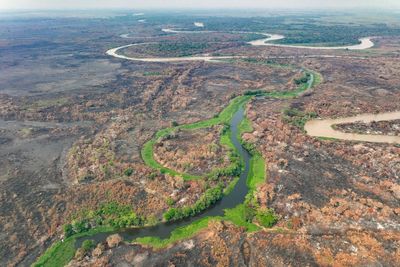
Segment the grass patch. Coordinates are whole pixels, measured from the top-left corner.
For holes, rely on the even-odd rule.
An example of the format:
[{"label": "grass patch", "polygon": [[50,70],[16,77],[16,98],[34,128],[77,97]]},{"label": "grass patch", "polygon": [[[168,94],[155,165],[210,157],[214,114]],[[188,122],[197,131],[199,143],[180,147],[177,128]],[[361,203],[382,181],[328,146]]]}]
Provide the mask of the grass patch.
[{"label": "grass patch", "polygon": [[158,76],[162,75],[162,73],[157,71],[152,71],[148,72],[144,72],[143,75],[144,76]]},{"label": "grass patch", "polygon": [[170,237],[165,239],[161,239],[158,237],[144,237],[138,238],[133,241],[144,245],[148,245],[157,248],[162,248],[167,246],[178,241],[189,238],[193,236],[203,229],[207,227],[210,220],[216,220],[216,218],[210,217],[207,217],[197,220],[186,226],[178,228],[172,231]]},{"label": "grass patch", "polygon": [[65,266],[74,256],[75,252],[75,248],[76,238],[67,238],[64,242],[58,241],[49,248],[32,266],[35,267],[43,267],[47,266],[51,267],[56,266]]},{"label": "grass patch", "polygon": [[259,227],[245,220],[245,216],[246,208],[245,204],[240,204],[234,208],[225,210],[225,213],[223,218],[222,219],[230,221],[236,225],[238,226],[245,227],[247,232],[253,232],[259,230]]},{"label": "grass patch", "polygon": [[220,144],[224,146],[230,150],[233,151],[237,150],[233,144],[230,139],[231,131],[232,130],[228,128],[228,129],[224,131],[220,138]]},{"label": "grass patch", "polygon": [[[246,117],[244,117],[244,118],[240,123],[238,126],[238,130],[240,135],[242,135],[244,133],[248,133],[253,131],[253,128],[250,120]],[[239,136],[239,141],[241,138],[241,136]]]},{"label": "grass patch", "polygon": [[43,255],[38,258],[36,262],[31,265],[33,267],[46,267],[65,266],[71,261],[75,254],[76,248],[75,250],[75,245],[78,238],[86,236],[90,236],[102,232],[111,232],[115,230],[115,228],[107,226],[102,226],[95,229],[88,230],[88,232],[77,234],[67,238],[63,242],[60,240],[55,243],[48,249],[46,251]]},{"label": "grass patch", "polygon": [[250,191],[254,191],[258,185],[264,182],[265,182],[266,174],[265,167],[266,169],[265,162],[265,161],[261,154],[257,153],[255,153],[251,159],[250,164],[250,168],[248,178],[246,183]]},{"label": "grass patch", "polygon": [[340,139],[329,137],[315,137],[318,139],[324,141],[337,141]]},{"label": "grass patch", "polygon": [[311,72],[314,78],[313,81],[311,85],[311,87],[314,87],[318,85],[323,82],[323,76],[319,73],[314,71],[310,71],[309,69],[310,74]]},{"label": "grass patch", "polygon": [[239,180],[240,177],[235,177],[224,190],[223,193],[225,196],[231,193]]}]

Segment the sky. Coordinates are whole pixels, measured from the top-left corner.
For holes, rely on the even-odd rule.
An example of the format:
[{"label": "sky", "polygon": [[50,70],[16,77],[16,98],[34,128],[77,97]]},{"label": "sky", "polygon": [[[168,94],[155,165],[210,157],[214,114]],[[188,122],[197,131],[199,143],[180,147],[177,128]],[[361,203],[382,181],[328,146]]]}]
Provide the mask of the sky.
[{"label": "sky", "polygon": [[62,9],[66,8],[71,9],[84,9],[119,8],[143,9],[158,8],[189,8],[193,9],[216,8],[261,8],[265,9],[272,8],[299,8],[303,9],[308,8],[318,9],[333,8],[367,8],[400,9],[400,0],[0,0],[0,9]]}]

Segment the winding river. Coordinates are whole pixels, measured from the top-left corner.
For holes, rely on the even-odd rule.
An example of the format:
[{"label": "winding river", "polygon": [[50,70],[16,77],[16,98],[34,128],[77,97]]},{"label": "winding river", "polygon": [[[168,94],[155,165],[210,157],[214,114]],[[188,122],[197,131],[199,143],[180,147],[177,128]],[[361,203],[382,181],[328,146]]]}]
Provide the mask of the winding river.
[{"label": "winding river", "polygon": [[332,138],[344,140],[357,141],[380,143],[400,143],[400,136],[380,135],[374,135],[350,133],[346,133],[333,129],[332,126],[336,124],[349,123],[361,122],[365,123],[369,123],[375,121],[387,121],[396,120],[400,119],[400,110],[395,112],[391,112],[376,114],[362,114],[355,116],[335,119],[313,120],[307,122],[304,128],[308,135],[318,137]]},{"label": "winding river", "polygon": [[[286,38],[283,35],[254,32],[233,31],[232,33],[249,34],[257,34],[265,36],[265,38],[254,40],[247,43],[253,46],[267,46],[291,48],[320,50],[341,50],[345,49],[350,50],[362,50],[370,48],[374,46],[374,44],[371,37],[367,37],[359,39],[360,43],[355,45],[343,46],[310,46],[294,45],[276,44],[271,42]],[[155,57],[149,58],[131,57],[118,53],[118,51],[129,47],[140,45],[150,44],[152,43],[134,43],[132,44],[125,45],[110,49],[106,53],[106,54],[117,58],[135,61],[150,62],[170,62],[193,61],[215,61],[224,59],[241,58],[245,58],[242,56],[211,56],[205,55],[182,57]],[[215,33],[218,31],[190,31],[171,29],[162,29],[163,32],[168,33],[173,33],[177,34],[182,33],[186,34],[211,33]],[[129,34],[123,34],[119,37],[126,38],[130,38]]]},{"label": "winding river", "polygon": [[[133,240],[139,237],[145,237],[149,236],[152,237],[167,238],[174,229],[188,225],[194,221],[205,217],[214,216],[223,216],[225,209],[233,208],[244,202],[248,189],[246,183],[249,172],[251,156],[243,147],[237,137],[239,132],[238,126],[244,117],[244,110],[243,105],[234,114],[230,123],[231,134],[230,138],[237,152],[243,160],[244,164],[244,168],[233,190],[214,205],[200,214],[189,218],[170,223],[163,223],[155,226],[136,228],[131,228],[120,230],[114,232],[119,234],[126,240]],[[95,240],[97,242],[102,242],[113,232],[107,232],[105,233],[100,233],[87,237],[77,238],[76,247],[80,247],[83,241],[87,239]]]}]

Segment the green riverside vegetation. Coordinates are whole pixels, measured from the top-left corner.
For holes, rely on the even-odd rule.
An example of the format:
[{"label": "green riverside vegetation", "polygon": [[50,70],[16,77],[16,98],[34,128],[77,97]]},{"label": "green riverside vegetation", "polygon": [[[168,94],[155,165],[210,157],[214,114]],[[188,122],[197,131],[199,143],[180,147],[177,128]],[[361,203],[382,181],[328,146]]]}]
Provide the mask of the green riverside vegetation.
[{"label": "green riverside vegetation", "polygon": [[47,267],[64,266],[68,264],[74,256],[76,250],[75,248],[76,240],[81,237],[87,236],[91,236],[101,232],[111,232],[115,230],[115,228],[107,226],[100,226],[90,230],[89,231],[74,235],[64,239],[65,240],[60,240],[56,242],[48,249],[46,251],[36,262],[31,265],[34,267]]},{"label": "green riverside vegetation", "polygon": [[211,188],[207,190],[193,206],[188,206],[180,208],[171,208],[162,215],[166,221],[175,221],[195,215],[206,209],[215,203],[223,197],[223,185],[218,185],[217,187]]},{"label": "green riverside vegetation", "polygon": [[67,238],[73,235],[89,231],[89,230],[98,226],[107,226],[115,228],[123,228],[135,226],[141,226],[145,224],[145,219],[141,217],[137,216],[130,205],[123,205],[116,202],[110,202],[108,203],[104,203],[96,210],[84,210],[77,214],[70,224],[64,225],[64,234]]}]

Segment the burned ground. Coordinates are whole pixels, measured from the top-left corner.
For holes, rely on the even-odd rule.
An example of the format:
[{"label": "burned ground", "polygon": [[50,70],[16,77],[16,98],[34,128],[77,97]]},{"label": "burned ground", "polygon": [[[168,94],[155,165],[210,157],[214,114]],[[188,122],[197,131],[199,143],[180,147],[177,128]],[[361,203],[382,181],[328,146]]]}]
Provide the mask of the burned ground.
[{"label": "burned ground", "polygon": [[[54,24],[53,30],[47,30],[47,24],[38,20],[24,22],[25,31],[10,21],[4,29],[0,45],[2,54],[0,71],[5,78],[0,81],[0,207],[1,265],[29,265],[62,234],[62,226],[74,213],[83,208],[92,209],[109,200],[132,206],[139,215],[160,217],[168,208],[168,199],[172,198],[181,205],[194,203],[206,189],[204,181],[188,181],[157,172],[145,165],[140,156],[141,147],[157,130],[170,126],[173,121],[183,124],[211,118],[225,107],[230,99],[249,90],[283,91],[294,88],[293,79],[299,75],[302,66],[323,74],[324,82],[305,96],[292,100],[254,99],[246,109],[254,131],[245,135],[246,140],[253,142],[263,155],[268,167],[267,181],[256,190],[258,202],[265,207],[274,208],[281,218],[275,228],[250,234],[226,222],[211,222],[209,227],[191,239],[179,242],[160,252],[143,246],[127,244],[106,250],[101,256],[70,263],[80,266],[98,261],[98,266],[124,264],[150,266],[160,266],[168,262],[177,266],[189,265],[202,266],[250,265],[257,266],[331,265],[335,263],[346,266],[376,264],[395,266],[399,261],[399,205],[400,147],[393,145],[368,144],[310,138],[299,128],[284,120],[282,110],[291,108],[314,113],[323,118],[353,115],[360,113],[400,110],[398,39],[378,38],[378,47],[367,52],[337,51],[306,51],[289,48],[251,48],[233,35],[218,37],[236,43],[229,47],[213,47],[212,52],[243,55],[258,59],[284,57],[265,64],[255,64],[239,60],[218,63],[192,62],[170,64],[132,62],[106,57],[105,50],[132,41],[146,41],[149,36],[177,41],[208,41],[216,36],[168,36],[160,31],[162,25],[134,23],[134,27],[126,27],[125,19],[104,21],[64,19]],[[122,39],[118,35],[128,32],[137,39]],[[283,68],[275,63],[297,66],[293,68]],[[99,23],[106,23],[109,27],[99,29]],[[133,170],[130,176],[123,173],[129,168]]]}]

